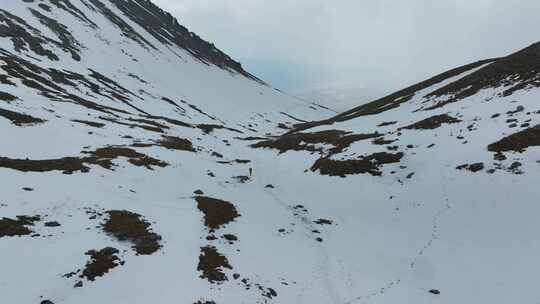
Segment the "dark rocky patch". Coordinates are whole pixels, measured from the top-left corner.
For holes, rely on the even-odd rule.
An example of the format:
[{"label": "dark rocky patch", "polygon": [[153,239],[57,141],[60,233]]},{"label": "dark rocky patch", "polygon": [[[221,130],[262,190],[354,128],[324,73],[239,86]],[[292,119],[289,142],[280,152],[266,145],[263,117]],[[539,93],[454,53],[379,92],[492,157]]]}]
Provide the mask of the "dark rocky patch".
[{"label": "dark rocky patch", "polygon": [[90,168],[85,165],[82,159],[75,157],[69,157],[57,159],[43,160],[16,159],[12,159],[4,157],[0,157],[0,167],[7,168],[24,172],[38,172],[61,171],[66,174],[71,174],[78,171],[83,172],[88,172]]},{"label": "dark rocky patch", "polygon": [[200,277],[207,280],[211,283],[219,283],[229,280],[223,271],[226,268],[232,270],[232,266],[229,263],[228,259],[224,255],[220,254],[216,248],[212,246],[201,247],[201,252],[199,258],[199,262],[197,270],[202,272]]},{"label": "dark rocky patch", "polygon": [[299,151],[322,152],[322,148],[315,146],[318,144],[327,144],[335,146],[329,150],[331,154],[336,154],[341,152],[355,142],[378,137],[383,135],[377,133],[365,134],[350,134],[352,133],[339,130],[328,130],[311,133],[292,133],[281,136],[273,140],[267,140],[251,145],[254,148],[269,148],[278,150],[282,153],[289,151]]},{"label": "dark rocky patch", "polygon": [[80,278],[85,278],[90,281],[94,281],[98,277],[102,277],[111,270],[115,268],[123,263],[117,255],[119,252],[116,248],[108,247],[98,251],[96,250],[91,250],[85,253],[87,255],[91,257],[91,260],[87,263],[80,276]]},{"label": "dark rocky patch", "polygon": [[324,219],[319,219],[313,222],[316,224],[321,225],[332,225],[333,223],[333,221],[332,220]]},{"label": "dark rocky patch", "polygon": [[397,123],[397,121],[391,121],[389,122],[385,122],[381,123],[378,125],[376,126],[379,127],[383,127],[393,125]]},{"label": "dark rocky patch", "polygon": [[433,289],[428,292],[435,295],[440,295],[441,293],[439,290]]},{"label": "dark rocky patch", "polygon": [[9,102],[17,100],[17,97],[13,95],[6,92],[0,91],[0,100],[4,101]]},{"label": "dark rocky patch", "polygon": [[238,182],[238,183],[242,183],[242,184],[247,182],[251,180],[249,176],[245,176],[241,175],[242,176],[233,176],[232,178]]},{"label": "dark rocky patch", "polygon": [[29,235],[34,232],[28,227],[34,226],[35,222],[41,221],[41,216],[17,216],[16,219],[4,218],[0,219],[0,238],[4,237],[8,237]]},{"label": "dark rocky patch", "polygon": [[162,139],[157,142],[161,146],[171,150],[175,150],[186,151],[195,152],[192,142],[187,139],[180,138],[172,136],[162,136]]},{"label": "dark rocky patch", "polygon": [[43,225],[46,227],[59,227],[62,225],[56,221],[49,221],[51,222],[47,222]]},{"label": "dark rocky patch", "polygon": [[227,234],[223,235],[223,238],[231,244],[232,244],[237,241],[238,241],[238,237],[236,235],[230,234]]},{"label": "dark rocky patch", "polygon": [[240,216],[235,207],[232,203],[223,200],[202,196],[198,196],[194,198],[198,203],[197,207],[204,214],[204,218],[205,226],[212,230],[216,230],[229,223],[233,221]]},{"label": "dark rocky patch", "polygon": [[76,119],[70,121],[78,123],[93,127],[98,128],[102,128],[106,125],[105,124],[91,121],[84,120],[80,120]]},{"label": "dark rocky patch", "polygon": [[312,171],[319,171],[321,175],[338,176],[345,177],[346,175],[361,174],[368,173],[374,176],[381,176],[382,174],[379,169],[383,164],[398,163],[404,155],[402,152],[394,154],[384,152],[380,152],[357,159],[347,160],[335,160],[327,158],[322,158],[316,161],[314,165],[311,168]]},{"label": "dark rocky patch", "polygon": [[160,244],[161,236],[151,231],[150,225],[141,215],[124,210],[120,211],[115,210],[106,212],[109,216],[106,222],[102,225],[103,231],[121,241],[127,241],[133,244],[132,248],[140,255],[150,255],[158,251],[162,247]]},{"label": "dark rocky patch", "polygon": [[484,168],[485,167],[483,163],[475,163],[473,164],[466,164],[456,167],[456,169],[461,170],[465,169],[466,170],[473,172],[475,172],[482,171]]},{"label": "dark rocky patch", "polygon": [[21,126],[28,126],[43,123],[47,121],[39,118],[37,118],[33,117],[29,115],[23,114],[17,112],[4,109],[0,109],[0,116],[11,121],[14,125]]},{"label": "dark rocky patch", "polygon": [[372,141],[372,144],[377,145],[387,145],[392,143],[396,141],[397,141],[397,139],[393,140],[388,140],[383,137],[379,137],[381,138],[377,138]]},{"label": "dark rocky patch", "polygon": [[95,164],[99,165],[107,169],[111,169],[113,166],[112,160],[122,157],[128,158],[128,162],[136,166],[142,166],[148,169],[153,170],[152,166],[161,167],[166,167],[168,164],[160,160],[153,158],[129,148],[125,147],[117,146],[108,146],[110,147],[100,148],[92,152],[83,151],[82,153],[91,155],[82,159],[85,163]]},{"label": "dark rocky patch", "polygon": [[419,130],[434,129],[438,128],[444,124],[452,124],[462,122],[459,119],[452,117],[447,114],[443,114],[441,115],[437,115],[423,120],[408,126],[399,129]]},{"label": "dark rocky patch", "polygon": [[222,129],[230,131],[237,133],[243,134],[245,132],[240,131],[236,129],[230,128],[222,125],[212,124],[200,124],[196,126],[196,127],[203,131],[206,134],[210,134],[215,131],[214,130],[218,129]]},{"label": "dark rocky patch", "polygon": [[218,163],[223,164],[246,164],[251,163],[251,160],[233,159],[235,160],[227,161],[218,161]]},{"label": "dark rocky patch", "polygon": [[61,23],[54,19],[48,17],[42,14],[38,11],[31,8],[29,8],[32,13],[39,21],[39,22],[45,26],[55,34],[61,42],[58,46],[62,48],[65,52],[70,53],[73,59],[77,61],[81,61],[80,50],[80,44],[72,35],[67,27]]},{"label": "dark rocky patch", "polygon": [[537,125],[518,132],[505,137],[498,141],[489,145],[488,150],[492,152],[498,152],[498,153],[511,151],[520,152],[524,152],[528,147],[535,146],[540,146],[540,125]]}]

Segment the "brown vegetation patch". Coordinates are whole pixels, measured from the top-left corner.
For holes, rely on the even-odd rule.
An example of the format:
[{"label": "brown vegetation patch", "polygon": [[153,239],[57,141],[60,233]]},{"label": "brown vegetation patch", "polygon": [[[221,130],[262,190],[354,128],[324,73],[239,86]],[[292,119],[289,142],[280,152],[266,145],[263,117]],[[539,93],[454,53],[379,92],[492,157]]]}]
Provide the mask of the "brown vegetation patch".
[{"label": "brown vegetation patch", "polygon": [[443,114],[441,115],[437,115],[420,121],[408,126],[399,129],[419,130],[434,129],[438,128],[444,124],[452,124],[462,122],[459,119],[452,117],[447,114]]},{"label": "brown vegetation patch", "polygon": [[216,163],[223,164],[246,164],[251,163],[251,160],[235,159],[234,160],[228,161],[219,161]]},{"label": "brown vegetation patch", "polygon": [[35,222],[41,221],[41,216],[17,216],[16,219],[4,218],[0,219],[0,237],[8,237],[30,235],[33,231],[27,226],[34,226]]},{"label": "brown vegetation patch", "polygon": [[56,159],[39,160],[21,159],[13,159],[4,157],[0,157],[0,167],[13,169],[24,172],[38,172],[61,171],[65,174],[71,174],[79,171],[84,173],[89,172],[90,168],[86,165],[98,165],[106,169],[112,169],[113,165],[112,160],[122,157],[128,158],[130,163],[136,166],[143,166],[152,170],[152,166],[163,167],[169,165],[162,161],[153,158],[129,148],[121,147],[106,147],[100,148],[94,151],[84,151],[81,153],[91,155],[87,157],[68,157]]},{"label": "brown vegetation patch", "polygon": [[135,123],[131,123],[123,122],[115,118],[103,116],[98,117],[102,120],[110,122],[121,125],[127,126],[131,128],[140,128],[149,131],[157,133],[164,133],[164,131],[162,128],[152,125],[145,124],[143,123],[139,124]]},{"label": "brown vegetation patch", "polygon": [[168,149],[175,150],[188,151],[195,152],[192,142],[187,139],[180,138],[172,136],[162,136],[162,139],[158,141],[159,145]]},{"label": "brown vegetation patch", "polygon": [[61,171],[65,174],[70,174],[77,171],[84,172],[88,172],[89,168],[86,166],[81,158],[73,157],[67,157],[58,159],[40,160],[18,159],[13,159],[4,157],[0,157],[0,167],[7,168],[24,172],[38,172]]},{"label": "brown vegetation patch", "polygon": [[373,140],[372,143],[375,145],[387,145],[392,143],[398,140],[396,139],[392,140],[388,140],[383,137],[381,137]]},{"label": "brown vegetation patch", "polygon": [[492,152],[505,152],[509,151],[524,152],[528,147],[535,146],[540,146],[540,125],[536,125],[538,126],[531,127],[503,138],[497,142],[493,143],[488,146],[488,150]]},{"label": "brown vegetation patch", "polygon": [[383,122],[376,126],[379,127],[383,127],[393,125],[397,123],[397,121],[392,121],[388,122]]},{"label": "brown vegetation patch", "polygon": [[228,280],[224,272],[223,273],[224,268],[231,269],[233,268],[229,263],[228,259],[223,255],[219,253],[215,247],[211,246],[201,247],[201,252],[199,258],[199,262],[197,270],[202,272],[200,277],[207,280],[211,283],[220,283]]},{"label": "brown vegetation patch", "polygon": [[6,92],[0,91],[0,100],[9,102],[13,101],[17,99],[17,97],[13,95]]},{"label": "brown vegetation patch", "polygon": [[85,278],[91,281],[95,281],[96,277],[102,277],[111,270],[116,267],[122,264],[119,257],[116,255],[120,252],[116,248],[108,247],[98,251],[94,250],[91,250],[85,253],[87,255],[91,257],[91,259],[86,265],[79,278]]},{"label": "brown vegetation patch", "polygon": [[197,206],[200,211],[204,213],[205,226],[212,230],[216,230],[229,223],[233,221],[240,216],[235,207],[232,203],[223,200],[202,196],[198,196],[194,198],[198,204]]},{"label": "brown vegetation patch", "polygon": [[100,148],[91,152],[84,151],[81,153],[89,154],[92,156],[81,159],[85,162],[92,164],[96,164],[108,169],[111,169],[113,165],[112,160],[122,157],[128,158],[128,162],[136,166],[143,166],[151,170],[153,169],[152,166],[162,167],[166,167],[168,164],[160,160],[153,158],[129,148],[125,147],[117,146],[108,146],[110,147]]},{"label": "brown vegetation patch", "polygon": [[121,241],[127,241],[133,244],[132,248],[140,255],[150,255],[158,251],[162,247],[160,244],[161,236],[151,231],[150,225],[141,215],[124,210],[122,211],[115,210],[106,212],[109,216],[108,220],[102,225],[103,230],[117,239]]},{"label": "brown vegetation patch", "polygon": [[209,134],[213,132],[214,130],[219,129],[223,129],[238,133],[242,134],[245,133],[239,130],[227,127],[222,125],[212,124],[200,124],[196,126],[196,127],[202,130],[205,134]]},{"label": "brown vegetation patch", "polygon": [[39,118],[37,118],[33,117],[29,115],[23,114],[16,112],[8,110],[2,109],[0,107],[0,116],[1,116],[9,120],[15,125],[19,126],[32,125],[38,124],[46,122],[47,121]]},{"label": "brown vegetation patch", "polygon": [[195,148],[190,140],[173,136],[162,136],[162,138],[158,140],[153,141],[149,143],[136,142],[132,144],[132,147],[147,147],[158,146],[163,147],[170,150],[176,150],[183,151],[196,152]]},{"label": "brown vegetation patch", "polygon": [[461,170],[467,170],[472,172],[476,172],[481,171],[485,168],[484,163],[475,163],[473,164],[466,164],[456,167],[456,169]]},{"label": "brown vegetation patch", "polygon": [[281,136],[273,140],[266,140],[250,145],[254,148],[267,148],[276,149],[283,153],[289,151],[301,151],[322,152],[323,148],[315,146],[318,144],[329,144],[335,146],[329,150],[333,154],[339,153],[350,146],[354,142],[381,136],[382,135],[377,133],[363,134],[353,134],[340,130],[327,130],[312,133],[292,133]]},{"label": "brown vegetation patch", "polygon": [[84,120],[80,120],[76,119],[70,121],[78,123],[93,127],[98,128],[102,128],[106,125],[105,124],[91,121]]},{"label": "brown vegetation patch", "polygon": [[382,175],[379,169],[383,164],[398,163],[404,155],[404,154],[400,152],[395,154],[383,152],[379,152],[360,158],[362,159],[342,160],[335,160],[327,158],[322,158],[316,161],[314,165],[310,168],[313,172],[319,170],[320,174],[324,175],[345,177],[346,175],[361,174],[368,173],[374,176],[378,176]]}]

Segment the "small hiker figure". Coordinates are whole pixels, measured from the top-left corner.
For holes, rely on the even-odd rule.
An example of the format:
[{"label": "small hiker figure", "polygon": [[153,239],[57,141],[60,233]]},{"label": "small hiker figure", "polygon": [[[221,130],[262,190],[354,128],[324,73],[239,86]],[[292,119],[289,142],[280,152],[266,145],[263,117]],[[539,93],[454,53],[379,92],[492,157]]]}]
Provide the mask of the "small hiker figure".
[{"label": "small hiker figure", "polygon": [[250,166],[249,171],[249,175],[251,178],[253,170]]}]

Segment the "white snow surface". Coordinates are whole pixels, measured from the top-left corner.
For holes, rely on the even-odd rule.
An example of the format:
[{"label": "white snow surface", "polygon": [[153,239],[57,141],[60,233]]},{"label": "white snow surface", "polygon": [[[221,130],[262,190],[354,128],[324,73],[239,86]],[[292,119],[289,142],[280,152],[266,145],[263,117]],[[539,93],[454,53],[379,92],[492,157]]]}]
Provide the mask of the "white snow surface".
[{"label": "white snow surface", "polygon": [[[112,171],[92,164],[88,173],[30,172],[1,168],[0,219],[26,215],[40,215],[43,219],[30,228],[39,236],[0,237],[0,303],[30,304],[48,300],[56,304],[125,303],[190,303],[212,301],[219,304],[246,303],[380,303],[540,303],[535,281],[540,270],[539,205],[540,148],[531,147],[522,153],[506,153],[508,158],[493,175],[485,172],[494,167],[493,155],[486,146],[521,128],[508,128],[506,113],[521,105],[526,109],[513,115],[521,123],[540,124],[539,90],[522,90],[508,97],[500,97],[494,88],[436,110],[414,112],[424,100],[424,91],[399,107],[383,113],[316,128],[308,132],[336,129],[360,133],[383,132],[405,155],[400,163],[383,165],[381,177],[365,174],[331,177],[309,170],[320,153],[251,148],[252,142],[237,137],[262,137],[284,133],[277,123],[298,123],[286,114],[308,121],[330,117],[332,112],[306,104],[241,75],[202,63],[180,48],[163,45],[126,17],[108,0],[101,1],[159,49],[147,49],[122,35],[120,29],[80,0],[69,1],[100,26],[93,29],[65,11],[52,6],[51,12],[39,11],[65,25],[82,46],[80,63],[58,48],[59,62],[35,55],[31,50],[16,51],[10,38],[0,38],[0,48],[42,67],[88,74],[92,68],[133,92],[129,102],[150,114],[180,120],[190,124],[219,124],[242,132],[219,128],[208,134],[197,128],[180,127],[162,120],[154,120],[168,127],[165,134],[191,140],[198,152],[177,151],[158,146],[132,148],[170,164],[166,167],[136,167],[123,158],[116,159]],[[136,139],[145,143],[161,137],[160,133],[107,122],[98,117],[108,115],[71,103],[54,101],[13,78],[17,86],[0,84],[0,90],[16,96],[18,100],[0,103],[1,108],[48,120],[40,125],[18,126],[0,116],[0,157],[40,160],[74,156],[106,146],[130,146]],[[151,255],[136,255],[128,242],[120,242],[101,230],[106,215],[91,220],[86,208],[99,211],[126,210],[142,215],[162,238],[162,249]],[[200,188],[206,196],[231,202],[242,216],[215,232],[217,240],[207,240],[208,231],[193,195]],[[110,246],[117,248],[124,263],[94,281],[64,275],[85,267],[89,259],[85,252]],[[222,269],[229,279],[221,284],[207,282],[197,269],[201,247],[212,245],[227,258],[233,269]],[[8,1],[0,8],[20,17],[52,39],[59,40],[28,10],[48,1]],[[143,118],[137,111],[118,100],[97,95],[81,84],[77,89],[64,85],[65,90],[99,104],[126,110],[116,119]],[[398,138],[396,129],[444,112],[462,121],[430,130],[403,130]],[[331,158],[344,159],[387,151],[387,147],[368,140],[354,142],[349,148]],[[460,164],[485,162],[486,170],[474,173],[456,169]],[[75,123],[75,119],[105,123],[103,129]],[[516,161],[522,162],[522,175],[504,169]],[[248,176],[250,167],[254,172],[247,182],[239,183],[233,176]],[[239,239],[231,245],[220,237],[232,233]],[[162,100],[164,96],[179,103],[183,112]],[[252,163],[221,164],[217,161],[248,160]],[[59,221],[60,227],[44,227],[45,221]],[[333,221],[331,225],[317,225],[319,218]],[[377,127],[381,122],[398,121],[393,126]],[[278,296],[264,296],[270,287]],[[203,114],[179,100],[185,101],[209,115]],[[248,278],[251,288],[239,281]],[[73,288],[80,279],[85,286]],[[140,76],[144,83],[128,75]],[[439,296],[428,292],[439,289]],[[474,131],[466,130],[474,122]]]}]

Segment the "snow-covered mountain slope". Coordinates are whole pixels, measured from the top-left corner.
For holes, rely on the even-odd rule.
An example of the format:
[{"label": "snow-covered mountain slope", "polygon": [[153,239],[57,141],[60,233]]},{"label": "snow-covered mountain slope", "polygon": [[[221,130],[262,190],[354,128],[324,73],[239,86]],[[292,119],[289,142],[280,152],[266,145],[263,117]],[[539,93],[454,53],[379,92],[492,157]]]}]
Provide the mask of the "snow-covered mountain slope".
[{"label": "snow-covered mountain slope", "polygon": [[[540,97],[539,82],[540,44],[536,44],[506,57],[481,61],[443,73],[431,79],[325,120],[299,124],[285,135],[255,144],[257,148],[269,148],[282,153],[278,159],[295,159],[289,170],[295,172],[306,170],[303,177],[286,183],[294,184],[301,180],[309,186],[310,208],[315,205],[337,225],[323,243],[331,265],[326,271],[328,298],[324,303],[535,303],[539,298],[533,290],[535,274],[540,270],[535,261],[540,249],[537,238],[540,190],[535,186],[540,175]],[[302,196],[298,194],[293,199],[300,200]]]},{"label": "snow-covered mountain slope", "polygon": [[536,239],[539,190],[534,186],[540,173],[538,125],[540,121],[536,70],[540,57],[537,45],[505,58],[484,61],[453,70],[422,83],[329,119],[334,113],[314,104],[305,104],[265,85],[222,52],[181,27],[172,17],[146,0],[23,0],[5,3],[0,10],[0,174],[3,190],[0,199],[0,303],[381,303],[536,303],[538,299],[534,291],[540,247]]}]

